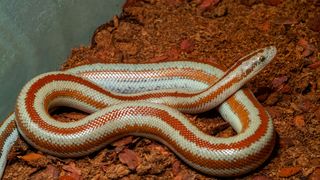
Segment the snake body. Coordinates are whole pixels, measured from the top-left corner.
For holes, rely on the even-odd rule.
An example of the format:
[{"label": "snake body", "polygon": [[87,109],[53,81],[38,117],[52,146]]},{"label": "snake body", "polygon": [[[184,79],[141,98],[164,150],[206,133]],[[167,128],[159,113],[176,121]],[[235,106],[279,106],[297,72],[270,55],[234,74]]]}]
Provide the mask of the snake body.
[{"label": "snake body", "polygon": [[[89,154],[126,135],[135,135],[142,136],[157,140],[169,147],[175,154],[192,167],[204,173],[216,176],[237,176],[248,172],[258,167],[269,157],[274,145],[274,131],[271,118],[248,88],[240,89],[248,80],[254,76],[273,59],[276,53],[275,47],[267,47],[256,51],[242,58],[226,71],[217,65],[186,61],[179,61],[148,64],[94,64],[81,66],[64,71],[41,74],[28,82],[23,88],[17,99],[16,111],[0,125],[0,146],[1,150],[0,163],[0,174],[4,170],[8,153],[19,134],[32,146],[44,152],[61,157],[76,157]],[[204,112],[216,107],[223,118],[228,121],[238,134],[228,138],[220,138],[207,135],[194,126],[181,112],[191,114]],[[77,122],[60,122],[50,116],[51,110],[60,106],[68,106],[91,114]]]}]

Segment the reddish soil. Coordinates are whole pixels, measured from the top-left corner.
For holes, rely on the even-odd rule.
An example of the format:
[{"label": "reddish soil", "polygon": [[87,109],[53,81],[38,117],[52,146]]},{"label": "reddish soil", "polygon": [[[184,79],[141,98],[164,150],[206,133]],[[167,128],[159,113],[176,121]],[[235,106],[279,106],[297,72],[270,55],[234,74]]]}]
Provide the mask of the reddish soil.
[{"label": "reddish soil", "polygon": [[[320,179],[320,77],[320,0],[187,0],[130,0],[125,4],[123,12],[119,17],[115,16],[112,21],[98,27],[92,38],[91,45],[73,49],[62,70],[89,63],[128,63],[159,62],[179,59],[216,62],[228,68],[239,58],[256,49],[272,45],[277,47],[278,53],[275,59],[257,76],[247,84],[272,117],[278,137],[276,148],[270,159],[260,168],[237,179],[253,179],[258,180],[287,178],[292,179]],[[3,179],[158,179],[215,179],[192,169],[175,156],[167,147],[155,141],[139,137],[129,136],[110,145],[101,151],[86,157],[75,159],[61,159],[43,154],[28,146],[23,140],[19,140],[10,154],[9,161]],[[218,115],[203,114],[198,116],[189,116],[191,121],[206,133],[224,137],[231,136],[235,133]],[[78,120],[86,115],[82,113],[65,110],[54,115],[57,119],[66,120]]]}]

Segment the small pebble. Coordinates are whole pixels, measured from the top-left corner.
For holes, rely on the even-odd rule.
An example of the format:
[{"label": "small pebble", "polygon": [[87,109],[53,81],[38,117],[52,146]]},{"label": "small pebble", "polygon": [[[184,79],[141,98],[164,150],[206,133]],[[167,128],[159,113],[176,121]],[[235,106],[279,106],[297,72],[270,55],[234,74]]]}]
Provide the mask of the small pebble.
[{"label": "small pebble", "polygon": [[259,30],[262,30],[264,32],[269,32],[270,31],[271,25],[270,21],[265,21],[267,22],[262,23],[259,28],[261,29]]},{"label": "small pebble", "polygon": [[293,120],[294,121],[294,125],[299,129],[303,129],[305,126],[305,120],[303,116],[301,115],[297,115],[299,116],[295,116]]},{"label": "small pebble", "polygon": [[183,40],[180,44],[180,49],[184,52],[189,53],[193,51],[194,49],[194,42],[192,40],[186,39],[187,40]]},{"label": "small pebble", "polygon": [[280,178],[281,177],[286,178],[294,175],[300,172],[301,170],[301,168],[300,167],[296,167],[292,166],[294,167],[289,167],[281,168],[278,174]]},{"label": "small pebble", "polygon": [[274,88],[278,88],[286,82],[288,81],[288,77],[286,76],[282,76],[280,77],[274,78],[274,80],[272,82],[272,87]]}]

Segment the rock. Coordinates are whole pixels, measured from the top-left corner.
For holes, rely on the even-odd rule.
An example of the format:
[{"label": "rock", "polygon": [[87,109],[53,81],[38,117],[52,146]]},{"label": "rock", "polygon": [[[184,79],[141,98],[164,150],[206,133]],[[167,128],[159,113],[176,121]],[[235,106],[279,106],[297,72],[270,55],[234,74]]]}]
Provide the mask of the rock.
[{"label": "rock", "polygon": [[300,172],[301,170],[301,168],[300,167],[292,166],[293,167],[289,167],[281,168],[278,174],[280,178],[281,177],[286,178],[294,175]]},{"label": "rock", "polygon": [[180,44],[180,48],[183,52],[190,53],[194,50],[194,43],[193,41],[189,39],[187,39],[183,40]]},{"label": "rock", "polygon": [[288,81],[288,77],[286,76],[283,76],[275,78],[274,79],[272,82],[272,86],[273,88],[277,88],[281,87],[284,83]]},{"label": "rock", "polygon": [[139,157],[136,152],[133,151],[129,149],[125,149],[124,151],[119,154],[119,159],[122,163],[127,165],[128,166],[130,170],[135,170],[138,165],[139,165],[141,161]]},{"label": "rock", "polygon": [[302,130],[305,126],[305,121],[304,116],[300,115],[296,116],[295,116],[293,120],[294,122],[294,124],[297,128]]}]

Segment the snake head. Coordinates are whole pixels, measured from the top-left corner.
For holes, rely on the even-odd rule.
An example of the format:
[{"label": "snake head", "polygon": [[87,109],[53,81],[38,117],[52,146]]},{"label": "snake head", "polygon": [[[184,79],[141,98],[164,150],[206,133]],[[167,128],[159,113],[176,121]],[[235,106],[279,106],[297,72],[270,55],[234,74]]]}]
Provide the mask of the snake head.
[{"label": "snake head", "polygon": [[263,69],[266,65],[270,63],[271,61],[275,56],[277,51],[275,47],[274,46],[270,46],[265,48],[259,49],[253,52],[242,58],[236,63],[241,73],[239,73],[244,75],[242,76],[248,76],[252,77],[254,76]]}]

